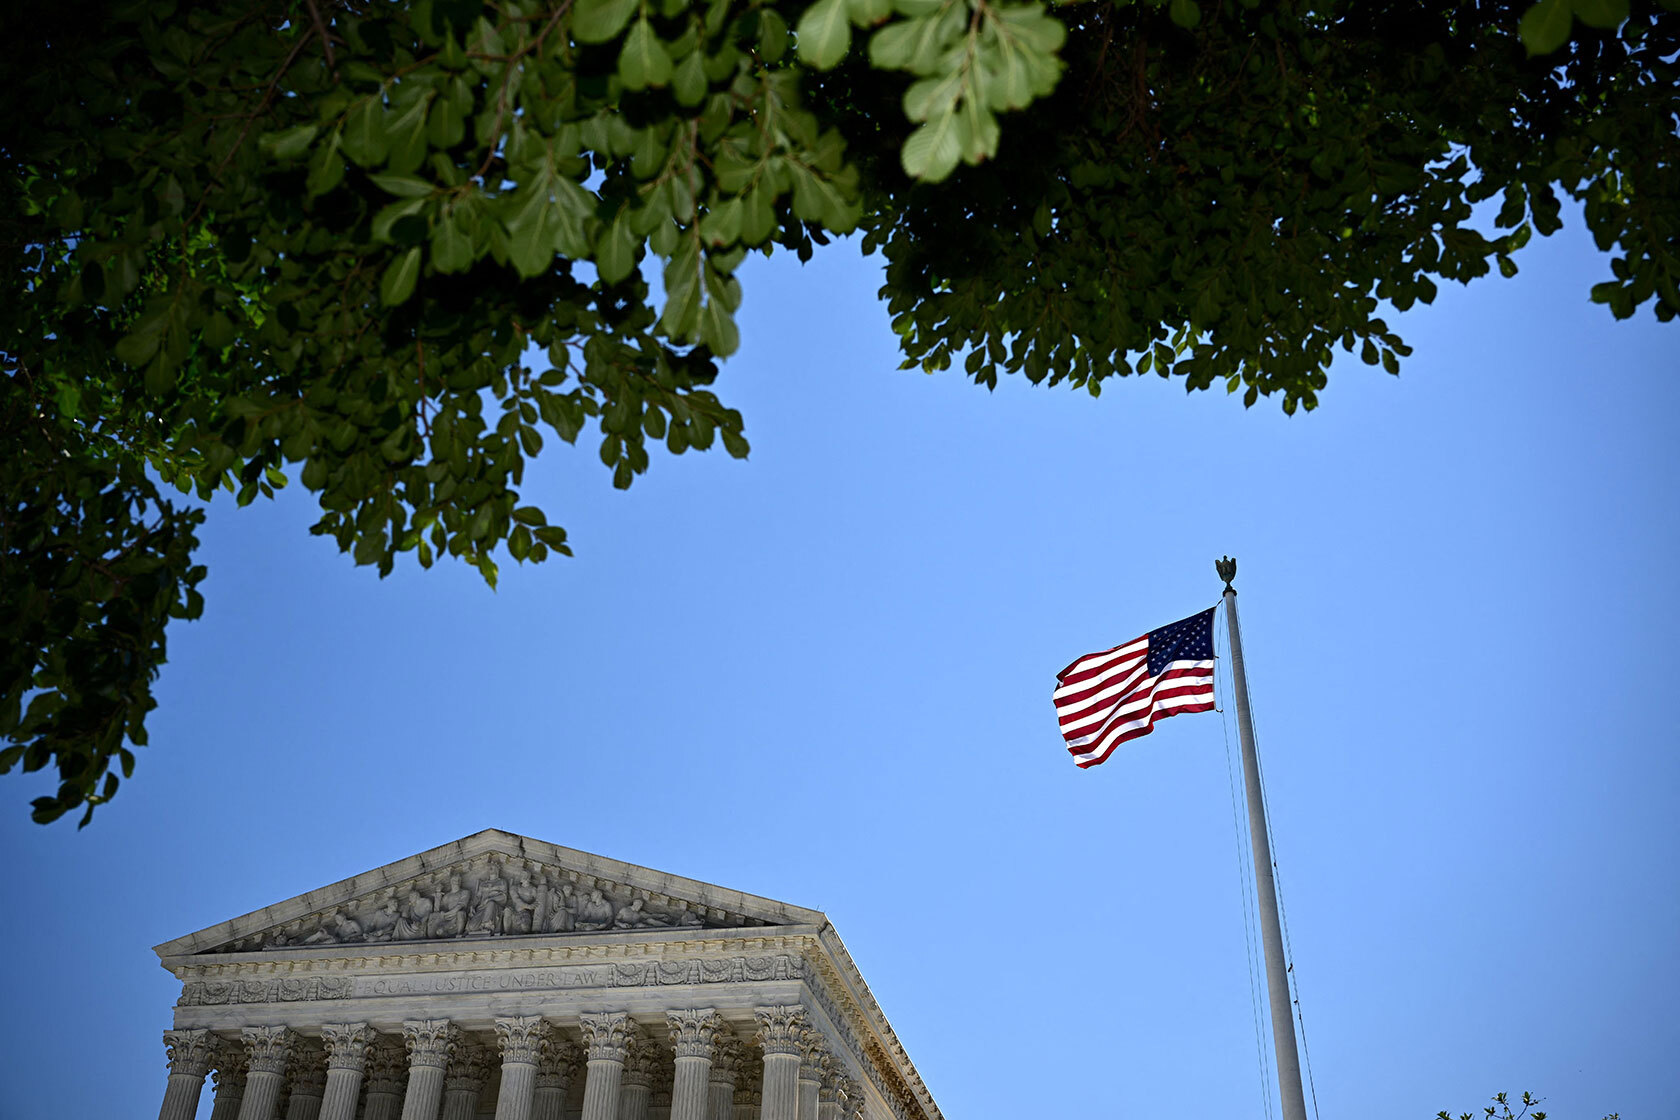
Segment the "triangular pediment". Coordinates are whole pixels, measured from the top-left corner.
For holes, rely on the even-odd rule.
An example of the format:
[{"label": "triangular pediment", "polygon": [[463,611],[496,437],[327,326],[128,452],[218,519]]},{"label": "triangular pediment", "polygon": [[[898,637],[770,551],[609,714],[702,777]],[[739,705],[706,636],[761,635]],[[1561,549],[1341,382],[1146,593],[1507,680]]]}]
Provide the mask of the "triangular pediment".
[{"label": "triangular pediment", "polygon": [[289,899],[156,947],[160,958],[213,953],[248,953],[354,945],[366,946],[446,943],[691,929],[695,930],[822,924],[826,918],[819,912],[492,829]]}]

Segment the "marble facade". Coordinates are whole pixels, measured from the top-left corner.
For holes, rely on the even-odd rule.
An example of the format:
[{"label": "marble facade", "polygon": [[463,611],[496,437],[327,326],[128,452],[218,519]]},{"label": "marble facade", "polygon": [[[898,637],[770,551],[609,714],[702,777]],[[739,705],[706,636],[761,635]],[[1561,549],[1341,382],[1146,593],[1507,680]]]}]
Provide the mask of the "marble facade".
[{"label": "marble facade", "polygon": [[506,833],[488,830],[155,947],[161,963],[183,983],[172,1030],[164,1032],[169,1071],[159,1120],[192,1120],[209,1081],[214,1120],[941,1120],[941,1115],[825,914]]}]

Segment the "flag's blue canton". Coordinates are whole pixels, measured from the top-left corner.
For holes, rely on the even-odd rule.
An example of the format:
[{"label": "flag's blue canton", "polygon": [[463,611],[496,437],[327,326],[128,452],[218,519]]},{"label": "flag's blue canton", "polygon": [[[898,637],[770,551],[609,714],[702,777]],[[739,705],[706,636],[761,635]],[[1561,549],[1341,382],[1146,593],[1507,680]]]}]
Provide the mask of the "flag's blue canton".
[{"label": "flag's blue canton", "polygon": [[1149,632],[1147,660],[1149,675],[1155,676],[1161,673],[1169,663],[1176,661],[1201,661],[1214,659],[1212,621],[1216,607]]}]

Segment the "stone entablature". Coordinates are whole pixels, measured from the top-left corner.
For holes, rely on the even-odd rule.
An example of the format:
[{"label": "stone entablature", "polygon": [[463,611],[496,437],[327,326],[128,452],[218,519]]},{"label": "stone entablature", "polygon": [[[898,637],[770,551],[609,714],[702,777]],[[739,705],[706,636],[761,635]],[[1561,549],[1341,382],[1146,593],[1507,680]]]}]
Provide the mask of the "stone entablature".
[{"label": "stone entablature", "polygon": [[[196,1099],[207,1067],[216,1070],[218,1120],[253,1120],[221,1092],[244,1093],[257,1041],[267,1048],[254,1107],[270,1107],[286,1096],[324,1099],[319,1120],[429,1120],[476,1115],[480,1098],[505,1120],[636,1120],[652,1106],[688,1120],[940,1120],[939,1112],[824,915],[491,830],[157,947],[165,966],[182,980],[170,1053],[218,1056],[173,1066],[164,1116]],[[382,936],[383,919],[347,928],[361,904],[424,882],[442,888],[428,913],[416,912],[409,929],[427,937]],[[604,1066],[590,1041],[609,1022],[625,1039]],[[551,918],[558,910],[529,898],[538,884],[555,892],[571,918]],[[434,1064],[417,1040],[433,1037],[442,1049]],[[358,1107],[364,1063],[373,1072]],[[574,907],[579,882],[591,893]]]}]

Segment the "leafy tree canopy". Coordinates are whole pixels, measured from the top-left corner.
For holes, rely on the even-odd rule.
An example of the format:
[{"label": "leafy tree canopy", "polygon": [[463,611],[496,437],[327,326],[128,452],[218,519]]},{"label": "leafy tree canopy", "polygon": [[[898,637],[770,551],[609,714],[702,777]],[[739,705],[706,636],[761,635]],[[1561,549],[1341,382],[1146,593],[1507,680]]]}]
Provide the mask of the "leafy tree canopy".
[{"label": "leafy tree canopy", "polygon": [[244,505],[295,478],[319,498],[319,532],[385,574],[405,552],[426,567],[445,554],[473,564],[494,584],[497,555],[533,562],[568,549],[564,531],[518,495],[525,463],[550,439],[590,438],[620,488],[648,467],[653,446],[748,453],[741,418],[711,391],[719,361],[737,349],[738,268],[749,252],[809,254],[852,230],[886,259],[884,295],[909,368],[963,367],[988,387],[1004,372],[1098,392],[1108,377],[1147,372],[1312,409],[1337,345],[1394,373],[1407,347],[1378,312],[1432,299],[1438,282],[1512,271],[1523,243],[1557,228],[1563,196],[1578,200],[1615,273],[1590,294],[1621,318],[1648,304],[1666,322],[1680,310],[1680,184],[1676,153],[1680,0],[1086,0],[1055,7],[1018,0],[136,0],[60,2],[6,15],[0,298],[0,632],[0,770],[58,767],[60,791],[34,803],[40,822],[107,801],[134,763],[169,618],[196,617],[203,569],[192,562],[200,505],[165,496],[229,491]]}]

